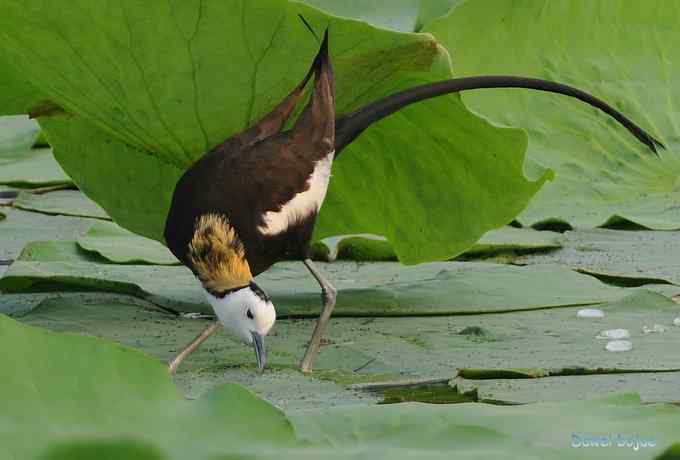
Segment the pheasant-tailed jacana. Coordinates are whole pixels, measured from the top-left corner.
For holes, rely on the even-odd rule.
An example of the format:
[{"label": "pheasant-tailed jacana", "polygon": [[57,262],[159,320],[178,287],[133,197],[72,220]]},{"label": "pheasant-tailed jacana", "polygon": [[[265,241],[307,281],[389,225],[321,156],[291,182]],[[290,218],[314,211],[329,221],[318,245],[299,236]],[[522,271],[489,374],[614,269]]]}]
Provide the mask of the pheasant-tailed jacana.
[{"label": "pheasant-tailed jacana", "polygon": [[[482,88],[525,88],[558,93],[573,97],[596,107],[614,118],[654,152],[660,143],[626,117],[602,101],[576,88],[543,80],[511,76],[487,76],[452,79],[415,87],[381,99],[336,120],[333,77],[328,48],[328,34],[326,30],[319,50],[306,76],[280,104],[253,126],[218,145],[193,164],[177,182],[165,228],[165,239],[173,254],[189,268],[200,281],[219,320],[204,330],[168,365],[173,372],[184,358],[222,325],[233,335],[254,346],[258,368],[263,369],[267,360],[263,339],[275,322],[275,309],[269,297],[252,279],[280,260],[300,259],[321,287],[323,307],[300,367],[305,372],[311,371],[323,331],[335,305],[336,291],[309,259],[309,246],[317,214],[323,203],[329,183],[333,161],[343,149],[372,124],[412,103],[449,93]],[[311,98],[291,130],[282,131],[282,127],[302,97],[304,88],[313,74],[315,78]]]}]

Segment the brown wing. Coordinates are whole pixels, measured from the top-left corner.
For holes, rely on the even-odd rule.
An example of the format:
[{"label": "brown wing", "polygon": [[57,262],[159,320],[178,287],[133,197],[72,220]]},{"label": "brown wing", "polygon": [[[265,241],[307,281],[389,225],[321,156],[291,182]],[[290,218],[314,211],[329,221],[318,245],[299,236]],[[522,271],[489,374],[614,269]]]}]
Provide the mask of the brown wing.
[{"label": "brown wing", "polygon": [[308,181],[318,160],[324,157],[332,150],[334,141],[334,100],[332,71],[328,54],[328,32],[313,63],[315,78],[314,93],[293,129],[287,132],[265,136],[278,130],[289,114],[299,96],[297,87],[276,109],[253,128],[229,139],[208,153],[189,168],[177,183],[165,227],[165,239],[173,254],[196,272],[194,263],[188,253],[188,247],[194,235],[198,220],[205,215],[212,214],[225,217],[236,231],[241,241],[250,248],[261,236],[256,229],[264,224],[262,217],[269,211],[278,211],[297,194],[308,190]]},{"label": "brown wing", "polygon": [[259,237],[257,227],[264,224],[262,218],[266,212],[279,210],[299,192],[306,190],[308,177],[313,173],[314,162],[306,161],[304,149],[293,144],[291,133],[283,133],[244,149],[231,143],[229,150],[223,146],[206,155],[183,175],[176,187],[166,223],[165,234],[166,241],[173,254],[188,266],[193,266],[187,255],[187,248],[193,236],[198,219],[207,214],[216,214],[226,217],[244,243],[248,244]]}]

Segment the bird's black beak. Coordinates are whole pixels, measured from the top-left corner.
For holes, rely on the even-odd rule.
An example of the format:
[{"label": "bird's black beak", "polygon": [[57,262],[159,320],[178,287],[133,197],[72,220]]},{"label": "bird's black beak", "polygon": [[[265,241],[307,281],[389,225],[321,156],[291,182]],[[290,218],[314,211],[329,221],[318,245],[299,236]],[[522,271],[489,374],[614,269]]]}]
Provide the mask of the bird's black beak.
[{"label": "bird's black beak", "polygon": [[266,364],[267,357],[266,352],[263,336],[251,330],[251,334],[253,339],[253,346],[255,351],[257,363],[258,370],[263,371]]}]

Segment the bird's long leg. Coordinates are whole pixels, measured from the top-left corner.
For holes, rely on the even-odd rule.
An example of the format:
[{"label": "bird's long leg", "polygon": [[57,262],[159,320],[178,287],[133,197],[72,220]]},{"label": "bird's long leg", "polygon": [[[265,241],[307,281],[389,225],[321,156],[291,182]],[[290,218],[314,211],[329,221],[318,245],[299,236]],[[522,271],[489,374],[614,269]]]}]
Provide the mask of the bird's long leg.
[{"label": "bird's long leg", "polygon": [[310,259],[305,259],[304,264],[319,284],[322,290],[322,294],[323,308],[310,340],[305,354],[300,364],[300,368],[303,372],[308,373],[312,371],[314,361],[319,351],[321,338],[335,306],[337,291],[333,286],[320,272]]},{"label": "bird's long leg", "polygon": [[209,325],[194,338],[175,358],[168,362],[168,369],[171,374],[174,373],[187,356],[197,349],[206,339],[220,329],[221,323],[218,321]]}]

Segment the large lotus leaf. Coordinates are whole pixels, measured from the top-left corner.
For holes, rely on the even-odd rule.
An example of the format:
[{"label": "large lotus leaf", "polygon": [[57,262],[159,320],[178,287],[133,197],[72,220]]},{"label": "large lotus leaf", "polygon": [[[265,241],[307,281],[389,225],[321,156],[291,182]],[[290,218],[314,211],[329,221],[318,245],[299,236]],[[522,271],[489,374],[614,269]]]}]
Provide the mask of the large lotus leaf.
[{"label": "large lotus leaf", "polygon": [[[672,424],[677,423],[678,409],[670,405],[642,406],[636,395],[629,394],[588,402],[568,402],[519,407],[488,406],[471,403],[450,408],[442,405],[419,405],[411,404],[370,407],[362,406],[338,408],[320,411],[304,411],[290,416],[298,434],[306,444],[306,448],[257,450],[244,456],[230,453],[216,458],[225,459],[316,459],[320,458],[339,459],[450,459],[453,451],[459,459],[518,459],[517,452],[522,452],[522,458],[546,459],[618,458],[677,460],[678,446]],[[76,460],[93,458],[127,458],[131,455],[141,455],[142,460],[161,460],[166,459],[155,446],[136,440],[84,440],[70,442],[55,449],[46,460]],[[649,420],[648,428],[655,434],[638,435],[640,419]],[[606,447],[582,446],[580,442],[609,442]],[[603,429],[636,434],[599,434]],[[517,423],[517,419],[532,419],[528,426]],[[556,419],[565,419],[564,425],[554,423]],[[561,417],[562,411],[570,413],[568,417]]]},{"label": "large lotus leaf", "polygon": [[[527,369],[580,368],[610,373],[635,370],[676,371],[680,368],[680,359],[665,351],[680,338],[680,328],[673,326],[673,319],[680,316],[680,306],[664,296],[644,290],[639,290],[622,299],[599,306],[606,315],[600,319],[577,318],[577,308],[570,308],[438,318],[421,318],[377,319],[367,327],[374,333],[348,331],[334,338],[340,348],[346,343],[357,349],[375,353],[383,363],[388,363],[404,372],[410,372],[421,377],[454,377],[457,368],[471,368],[485,370],[490,374],[500,369]],[[628,352],[615,353],[605,350],[606,340],[596,338],[603,330],[625,328],[630,332],[633,349]],[[658,401],[657,397],[624,374],[618,374],[618,382],[611,380],[609,390],[599,387],[603,391],[643,391],[646,398]],[[642,328],[654,324],[664,325],[665,333],[643,333]],[[569,399],[596,396],[597,392],[591,391],[587,396],[575,391],[564,396]],[[680,390],[675,389],[670,400],[680,400]],[[545,380],[558,380],[564,377],[551,377]],[[534,401],[544,398],[538,395]]]},{"label": "large lotus leaf", "polygon": [[606,229],[593,229],[589,230],[570,231],[565,234],[564,248],[545,254],[526,255],[515,261],[521,264],[559,264],[584,272],[634,285],[648,282],[680,284],[680,232],[670,231],[618,231]]},{"label": "large lotus leaf", "polygon": [[596,227],[615,219],[625,219],[655,229],[680,228],[680,213],[677,180],[680,171],[678,106],[680,102],[680,89],[674,77],[680,72],[680,48],[674,45],[679,39],[680,6],[677,2],[657,0],[642,2],[571,0],[490,0],[466,2],[457,6],[448,16],[434,21],[426,29],[453,53],[456,73],[461,76],[484,74],[512,74],[539,77],[574,85],[602,98],[626,114],[666,144],[667,150],[660,151],[661,159],[655,158],[622,127],[595,109],[559,95],[545,95],[523,90],[497,90],[465,93],[463,99],[470,108],[499,122],[527,129],[530,138],[528,156],[531,163],[555,168],[557,179],[544,188],[517,220],[527,225],[553,220],[566,222],[576,227]]},{"label": "large lotus leaf", "polygon": [[[75,183],[93,200],[104,208],[107,214],[120,225],[133,232],[162,242],[164,222],[168,212],[175,184],[181,175],[181,170],[148,154],[143,154],[138,150],[114,139],[82,118],[73,117],[65,120],[58,118],[43,119],[42,126],[49,126],[48,132],[54,134],[50,141],[58,161],[70,175]],[[87,136],[87,142],[82,142],[81,136]]]},{"label": "large lotus leaf", "polygon": [[[451,406],[404,404],[369,407],[356,406],[333,408],[321,411],[301,411],[291,417],[298,434],[310,442],[321,438],[346,456],[363,454],[367,458],[401,458],[450,458],[455,451],[455,458],[491,458],[495,459],[538,458],[573,459],[590,458],[653,458],[673,443],[678,436],[673,425],[680,414],[680,409],[667,405],[650,406],[641,412],[639,397],[633,395],[622,395],[600,400],[560,403],[545,403],[522,406],[498,406],[469,403]],[[611,437],[611,447],[587,448],[571,445],[581,437]],[[617,433],[626,438],[654,440],[654,447],[616,447]],[[649,423],[638,421],[643,413],[649,419]]]},{"label": "large lotus leaf", "polygon": [[[651,458],[678,440],[677,427],[680,410],[670,405],[641,405],[638,397],[630,395],[596,401],[553,403],[514,407],[467,404],[452,406],[416,405],[377,406],[356,406],[330,410],[303,411],[288,416],[237,385],[225,384],[194,401],[183,399],[175,389],[163,365],[136,351],[95,338],[71,334],[58,334],[20,324],[0,315],[0,346],[22,353],[3,353],[0,362],[7,373],[0,383],[3,394],[13,395],[3,404],[0,452],[4,457],[28,459],[141,458],[145,459],[288,458],[450,458],[452,448],[462,458],[515,458],[519,449],[537,458],[559,453],[559,458],[581,458],[582,451],[568,448],[572,433],[617,432],[653,438],[657,445],[635,453],[632,449],[617,451],[619,457]],[[638,433],[642,421],[648,433]]]},{"label": "large lotus leaf", "polygon": [[[13,65],[17,72],[69,113],[39,119],[60,163],[82,190],[99,204],[123,227],[160,241],[174,183],[184,169],[210,148],[268,112],[303,76],[318,45],[296,16],[300,11],[319,31],[329,24],[339,113],[345,113],[391,92],[451,75],[447,52],[427,35],[402,34],[376,29],[363,23],[326,16],[302,4],[270,0],[211,2],[110,2],[104,7],[83,1],[66,8],[46,1],[15,2],[4,0],[0,20],[0,57]],[[497,128],[468,112],[457,96],[447,96],[413,106],[371,128],[347,150],[334,167],[334,179],[317,228],[317,238],[338,234],[371,233],[387,235],[402,261],[410,263],[453,257],[464,250],[488,230],[505,224],[523,209],[543,181],[526,181],[522,169],[526,135],[518,130]]]},{"label": "large lotus leaf", "polygon": [[[98,222],[87,233],[78,239],[78,245],[85,250],[98,253],[110,261],[118,263],[146,263],[160,265],[174,265],[179,263],[166,247],[154,240],[139,236],[126,230],[111,222]],[[487,233],[471,248],[463,254],[467,257],[481,257],[506,252],[515,252],[544,251],[561,247],[562,235],[556,232],[540,231],[504,227]],[[326,261],[338,259],[365,261],[396,261],[396,255],[387,241],[383,238],[371,235],[356,235],[325,238],[317,243],[314,247],[319,259]]]},{"label": "large lotus leaf", "polygon": [[7,115],[18,115],[27,113],[30,108],[40,102],[41,98],[34,87],[29,83],[14,73],[14,69],[0,60],[0,116]]},{"label": "large lotus leaf", "polygon": [[[404,316],[485,313],[590,304],[617,299],[626,294],[624,289],[606,285],[591,277],[560,267],[520,267],[482,263],[443,262],[404,267],[397,263],[357,264],[348,261],[322,265],[322,269],[340,292],[334,316]],[[124,293],[137,296],[179,311],[211,312],[198,282],[186,267],[106,264],[79,249],[75,242],[37,242],[29,244],[0,281],[0,287],[10,292],[23,292],[39,290],[95,290]],[[257,279],[272,297],[280,317],[316,317],[319,310],[319,287],[300,262],[279,263]]]},{"label": "large lotus leaf", "polygon": [[6,373],[0,385],[4,394],[13,395],[4,401],[0,418],[3,428],[0,432],[0,456],[4,458],[35,458],[49,446],[57,446],[62,442],[106,437],[151,442],[162,452],[172,451],[172,458],[208,458],[222,452],[239,452],[251,446],[291,446],[296,444],[291,426],[280,411],[258,399],[252,393],[235,385],[225,385],[198,401],[188,402],[177,392],[163,364],[139,352],[91,337],[69,334],[57,334],[20,324],[0,314],[1,345],[16,352],[2,354],[0,361]]},{"label": "large lotus leaf", "polygon": [[[296,368],[315,320],[281,320],[267,338],[268,370],[264,375],[256,371],[253,349],[223,331],[216,334],[193,354],[179,369],[175,379],[180,389],[187,397],[197,398],[213,387],[226,381],[243,384],[262,397],[281,407],[292,408],[324,406],[337,403],[355,403],[367,396],[366,402],[379,399],[357,393],[334,381],[346,378],[348,383],[388,378],[393,379],[398,376],[398,363],[387,363],[373,357],[362,347],[353,348],[349,342],[337,348],[325,346],[315,365],[317,372],[314,379],[305,379]],[[180,318],[160,311],[139,300],[116,294],[88,293],[61,293],[41,301],[37,306],[28,304],[31,299],[16,299],[12,302],[19,307],[20,300],[31,310],[17,308],[13,315],[19,315],[22,322],[60,332],[69,332],[92,335],[112,340],[145,352],[164,362],[170,359],[208,324],[208,320]],[[333,326],[332,338],[339,342],[351,336],[362,320],[348,319]],[[369,362],[364,373],[356,374],[351,371]]]},{"label": "large lotus leaf", "polygon": [[[454,381],[461,389],[479,388],[479,398],[517,403],[570,399],[576,396],[587,398],[614,391],[637,391],[646,401],[680,401],[680,392],[676,391],[680,377],[679,361],[675,361],[664,349],[679,338],[680,328],[673,325],[673,319],[680,316],[680,306],[668,298],[646,290],[642,290],[630,296],[598,307],[605,313],[605,318],[593,320],[578,319],[573,315],[566,315],[564,311],[552,311],[544,319],[560,326],[555,328],[549,326],[542,334],[538,332],[541,312],[532,312],[526,322],[528,333],[536,343],[532,346],[522,345],[525,353],[531,350],[532,359],[524,360],[531,368],[508,368],[500,359],[488,367],[462,370]],[[596,338],[602,330],[625,329],[629,331],[633,350],[616,354],[604,350],[607,340]],[[665,332],[645,333],[642,328],[661,324]],[[663,369],[676,372],[664,373],[645,373],[641,371]],[[522,359],[512,359],[506,362],[519,363]],[[560,343],[549,344],[558,338]],[[564,352],[556,349],[564,345]],[[553,362],[548,367],[541,363]]]},{"label": "large lotus leaf", "polygon": [[12,205],[17,208],[29,211],[33,211],[46,214],[82,217],[89,217],[99,219],[109,220],[110,218],[102,208],[79,191],[71,190],[60,190],[47,193],[33,193],[29,191],[21,191]]},{"label": "large lotus leaf", "polygon": [[[680,307],[667,298],[642,290],[623,300],[604,305],[605,318],[593,320],[576,318],[577,307],[537,311],[443,317],[376,318],[337,318],[332,321],[315,367],[314,380],[305,380],[294,372],[314,325],[314,319],[296,320],[279,319],[267,339],[270,370],[263,376],[258,375],[252,349],[224,332],[216,334],[193,354],[178,371],[177,382],[188,397],[198,397],[208,389],[226,380],[240,383],[280,407],[296,408],[360,402],[361,397],[376,398],[369,392],[353,393],[344,388],[350,384],[432,378],[452,379],[459,368],[474,369],[488,380],[455,380],[467,388],[479,388],[481,398],[517,402],[592,398],[613,392],[638,392],[647,402],[680,401],[680,385],[672,385],[660,390],[668,382],[677,381],[680,372],[667,373],[680,367],[678,355],[666,352],[679,340],[680,328],[672,326],[672,319],[680,315]],[[206,325],[209,321],[173,317],[132,298],[102,293],[61,293],[43,301],[37,306],[5,294],[0,304],[15,303],[13,314],[23,314],[20,321],[54,330],[95,335],[140,349],[163,361],[170,359]],[[504,369],[528,369],[563,369],[562,374],[581,372],[607,374],[576,377],[561,376],[539,379],[489,379]],[[602,329],[628,328],[635,348],[631,352],[613,353],[604,349],[606,341],[596,338]],[[665,333],[642,334],[642,324],[663,324],[667,329]],[[551,381],[557,386],[554,395],[549,392]],[[529,400],[531,388],[537,389]],[[571,392],[568,382],[575,382]],[[593,386],[586,390],[590,378]],[[648,373],[629,373],[636,370]]]}]

